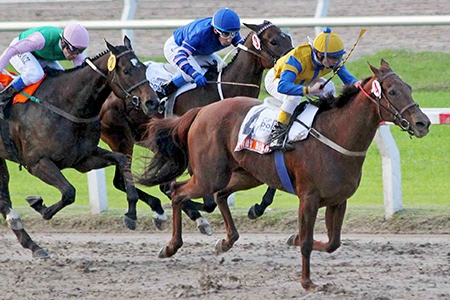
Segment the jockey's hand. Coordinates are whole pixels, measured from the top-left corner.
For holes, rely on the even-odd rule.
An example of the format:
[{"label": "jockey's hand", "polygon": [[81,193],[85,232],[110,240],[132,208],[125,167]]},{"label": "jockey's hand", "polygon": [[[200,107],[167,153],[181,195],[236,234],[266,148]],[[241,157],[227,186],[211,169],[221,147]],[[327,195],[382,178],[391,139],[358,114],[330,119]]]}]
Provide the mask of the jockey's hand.
[{"label": "jockey's hand", "polygon": [[207,82],[206,78],[201,74],[197,73],[194,78],[194,82],[198,85],[196,86],[206,86]]},{"label": "jockey's hand", "polygon": [[316,82],[310,89],[310,94],[318,94],[323,92],[323,88],[321,88],[321,84],[322,86],[323,82]]}]

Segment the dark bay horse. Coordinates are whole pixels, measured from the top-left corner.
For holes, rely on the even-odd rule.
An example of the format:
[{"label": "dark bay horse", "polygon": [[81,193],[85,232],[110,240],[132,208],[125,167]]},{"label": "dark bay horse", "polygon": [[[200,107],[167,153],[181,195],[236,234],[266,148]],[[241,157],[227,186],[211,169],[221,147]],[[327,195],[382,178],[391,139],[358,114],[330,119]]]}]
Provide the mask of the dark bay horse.
[{"label": "dark bay horse", "polygon": [[[245,24],[251,31],[244,41],[244,50],[239,50],[228,65],[224,68],[221,77],[221,82],[232,83],[242,83],[246,85],[222,84],[222,92],[225,97],[244,95],[256,98],[259,94],[264,70],[272,67],[277,59],[292,48],[292,42],[289,36],[285,34],[276,26],[268,21],[264,21],[261,25]],[[130,102],[124,102],[112,94],[103,106],[100,114],[102,125],[101,138],[113,151],[126,154],[131,160],[134,144],[146,139],[147,122],[151,119]],[[173,113],[179,117],[191,108],[203,106],[220,100],[217,85],[211,84],[205,87],[200,87],[181,94],[176,100]],[[187,201],[183,209],[193,221],[197,221],[198,227],[202,233],[211,233],[210,224],[204,219],[198,211],[199,209],[211,212],[217,207],[212,197],[206,197],[204,205]],[[154,219],[156,225],[159,229],[162,223],[167,219],[159,199],[138,189],[139,199],[146,203],[155,212]],[[114,180],[114,186],[120,190],[125,191],[120,170],[116,169]],[[211,68],[206,75],[208,80],[216,81],[218,77],[217,70]],[[127,220],[126,224],[131,230],[136,228],[135,220]],[[253,35],[260,40],[261,47],[257,49],[253,44]],[[157,118],[163,118],[162,114]]]},{"label": "dark bay horse", "polygon": [[[374,75],[368,78],[358,87],[348,86],[338,98],[330,97],[319,100],[319,112],[312,125],[314,136],[293,144],[295,149],[284,154],[284,159],[288,174],[300,203],[298,216],[299,232],[295,244],[301,247],[302,261],[302,286],[307,290],[313,290],[317,287],[310,278],[310,257],[312,250],[333,252],[340,247],[341,231],[348,198],[354,194],[360,183],[365,154],[381,121],[393,122],[412,135],[421,138],[429,132],[430,121],[413,100],[411,88],[391,68],[383,59],[380,68],[370,67]],[[231,193],[255,187],[264,183],[275,189],[285,190],[277,174],[273,153],[263,155],[247,150],[235,152],[240,126],[248,111],[253,107],[262,103],[258,100],[242,97],[237,97],[192,110],[179,119],[165,120],[151,120],[149,130],[149,141],[155,149],[153,158],[138,182],[147,185],[155,185],[173,180],[183,173],[189,161],[192,173],[190,180],[172,183],[173,235],[168,245],[161,250],[159,256],[163,258],[173,256],[182,245],[181,220],[181,206],[185,199],[194,199],[215,193],[217,203],[224,219],[227,237],[216,242],[216,251],[220,253],[229,250],[239,237],[226,200]],[[315,241],[313,235],[318,209],[326,206],[325,219],[329,242]],[[330,141],[341,147],[332,147]],[[349,155],[350,151],[358,156]]]},{"label": "dark bay horse", "polygon": [[156,111],[159,100],[146,79],[146,68],[138,59],[131,47],[130,40],[125,36],[124,45],[114,46],[106,42],[107,50],[92,58],[88,58],[81,66],[64,71],[55,71],[47,76],[33,95],[35,100],[12,105],[10,121],[0,121],[2,141],[0,148],[0,211],[22,246],[32,251],[34,257],[43,258],[48,257],[48,253],[34,242],[25,230],[19,216],[13,210],[8,187],[9,175],[5,159],[16,162],[25,167],[29,173],[61,191],[61,200],[47,208],[41,197],[36,196],[26,197],[31,207],[40,213],[45,220],[49,220],[64,207],[75,202],[76,189],[69,183],[60,170],[72,167],[82,173],[92,170],[114,165],[122,171],[128,202],[137,202],[138,196],[134,185],[128,160],[124,154],[111,152],[98,147],[100,139],[100,123],[99,112],[104,102],[112,92],[122,98],[133,98],[135,102],[140,104],[142,110],[148,112]]}]

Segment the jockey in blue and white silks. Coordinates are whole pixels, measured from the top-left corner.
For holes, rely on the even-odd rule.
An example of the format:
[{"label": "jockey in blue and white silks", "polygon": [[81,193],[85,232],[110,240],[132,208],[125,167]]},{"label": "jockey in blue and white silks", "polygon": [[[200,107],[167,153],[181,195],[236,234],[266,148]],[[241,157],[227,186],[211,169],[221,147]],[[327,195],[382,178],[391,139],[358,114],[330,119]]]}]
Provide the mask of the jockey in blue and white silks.
[{"label": "jockey in blue and white silks", "polygon": [[164,96],[172,93],[187,82],[194,81],[199,86],[206,86],[206,79],[202,73],[200,65],[204,62],[210,62],[214,60],[220,63],[221,59],[215,52],[223,49],[231,45],[235,46],[244,41],[239,33],[241,25],[239,16],[232,10],[228,8],[222,8],[217,11],[213,17],[201,18],[175,30],[172,36],[166,41],[164,48],[164,54],[167,60],[181,71],[181,75],[177,76],[169,83],[162,86]]}]

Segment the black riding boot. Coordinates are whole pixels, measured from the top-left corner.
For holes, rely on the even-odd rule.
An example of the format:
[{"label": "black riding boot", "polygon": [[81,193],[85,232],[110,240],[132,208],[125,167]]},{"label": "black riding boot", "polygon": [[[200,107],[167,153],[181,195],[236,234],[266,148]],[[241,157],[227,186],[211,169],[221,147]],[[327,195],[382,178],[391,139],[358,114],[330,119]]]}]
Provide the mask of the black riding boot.
[{"label": "black riding boot", "polygon": [[177,91],[178,87],[175,85],[173,81],[170,81],[170,82],[163,84],[160,86],[160,90],[156,92],[159,98],[162,99],[166,97]]},{"label": "black riding boot", "polygon": [[287,143],[287,135],[289,130],[289,126],[288,124],[284,124],[278,121],[277,122],[274,126],[270,135],[269,143],[269,147],[271,151],[281,150],[284,151],[289,151],[294,149],[295,148],[291,145]]},{"label": "black riding boot", "polygon": [[10,107],[10,103],[15,95],[19,92],[16,88],[11,85],[6,88],[0,92],[0,119],[4,120],[8,118],[10,113],[9,111]]}]

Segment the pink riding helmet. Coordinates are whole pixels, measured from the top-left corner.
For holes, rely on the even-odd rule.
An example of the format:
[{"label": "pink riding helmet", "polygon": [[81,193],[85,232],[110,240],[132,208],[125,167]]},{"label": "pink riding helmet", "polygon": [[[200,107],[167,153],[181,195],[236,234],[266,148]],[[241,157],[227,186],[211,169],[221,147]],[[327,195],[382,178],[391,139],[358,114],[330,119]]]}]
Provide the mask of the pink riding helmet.
[{"label": "pink riding helmet", "polygon": [[77,48],[83,49],[87,48],[87,47],[89,43],[89,36],[88,32],[85,27],[81,26],[82,25],[75,23],[73,23],[66,26],[63,32],[63,37],[73,46]]}]

